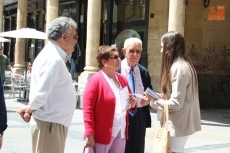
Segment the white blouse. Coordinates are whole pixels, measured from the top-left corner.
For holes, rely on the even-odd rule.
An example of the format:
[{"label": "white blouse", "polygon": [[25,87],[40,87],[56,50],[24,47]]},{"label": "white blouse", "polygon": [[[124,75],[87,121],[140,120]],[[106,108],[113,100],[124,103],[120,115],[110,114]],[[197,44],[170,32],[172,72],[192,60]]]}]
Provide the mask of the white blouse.
[{"label": "white blouse", "polygon": [[[121,130],[121,138],[125,138],[125,134],[126,120],[126,112],[122,112],[121,98],[120,96],[121,84],[119,89],[118,87],[117,87],[114,81],[110,78],[102,71],[102,73],[106,80],[109,84],[110,87],[114,93],[116,100],[115,111],[113,123],[112,132],[112,136],[115,137],[116,137],[119,131]],[[116,78],[119,83],[118,77],[117,79],[117,75],[116,77]]]}]

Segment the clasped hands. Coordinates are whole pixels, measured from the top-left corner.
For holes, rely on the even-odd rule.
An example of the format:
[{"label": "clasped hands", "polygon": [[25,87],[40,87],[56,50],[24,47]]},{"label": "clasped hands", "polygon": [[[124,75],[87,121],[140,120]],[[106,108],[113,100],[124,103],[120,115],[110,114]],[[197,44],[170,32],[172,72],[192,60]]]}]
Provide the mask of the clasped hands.
[{"label": "clasped hands", "polygon": [[18,110],[17,111],[17,112],[25,122],[29,122],[32,115],[33,110],[30,108],[28,107],[30,106],[25,106],[23,107]]}]

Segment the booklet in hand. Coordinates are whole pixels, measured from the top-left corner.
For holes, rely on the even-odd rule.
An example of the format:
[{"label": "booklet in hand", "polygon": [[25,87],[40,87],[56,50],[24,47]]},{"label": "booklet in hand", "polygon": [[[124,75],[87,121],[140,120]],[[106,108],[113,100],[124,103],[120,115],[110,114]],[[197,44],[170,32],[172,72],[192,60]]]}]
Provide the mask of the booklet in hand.
[{"label": "booklet in hand", "polygon": [[129,94],[128,87],[126,86],[120,90],[120,94],[121,102],[122,112],[125,111],[130,108],[130,105],[127,100],[128,100],[129,96]]},{"label": "booklet in hand", "polygon": [[157,92],[155,92],[151,89],[148,87],[145,92],[153,98],[155,99],[159,99],[160,97],[155,93]]}]

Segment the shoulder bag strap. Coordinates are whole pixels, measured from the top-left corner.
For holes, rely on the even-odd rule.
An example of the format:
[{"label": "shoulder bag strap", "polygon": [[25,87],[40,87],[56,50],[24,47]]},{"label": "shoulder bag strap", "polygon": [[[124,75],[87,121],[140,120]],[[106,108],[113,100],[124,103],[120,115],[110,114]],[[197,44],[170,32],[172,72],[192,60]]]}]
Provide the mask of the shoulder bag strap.
[{"label": "shoulder bag strap", "polygon": [[164,104],[163,114],[162,115],[160,123],[161,127],[166,127],[164,128],[168,129],[168,123],[169,115],[168,104]]}]

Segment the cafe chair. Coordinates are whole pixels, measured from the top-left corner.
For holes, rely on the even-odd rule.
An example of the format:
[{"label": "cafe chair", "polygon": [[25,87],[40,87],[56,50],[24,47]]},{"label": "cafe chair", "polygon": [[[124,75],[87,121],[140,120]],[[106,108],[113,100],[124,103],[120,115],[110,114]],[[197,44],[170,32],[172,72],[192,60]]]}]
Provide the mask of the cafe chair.
[{"label": "cafe chair", "polygon": [[3,85],[5,89],[5,87],[11,89],[12,87],[12,81],[11,76],[6,76],[4,84]]},{"label": "cafe chair", "polygon": [[23,77],[11,77],[12,79],[12,87],[10,97],[10,99],[12,95],[13,96],[12,98],[14,99],[16,94],[19,94],[19,98],[21,98],[21,94],[23,90],[24,91],[26,86],[25,85],[25,81]]}]

